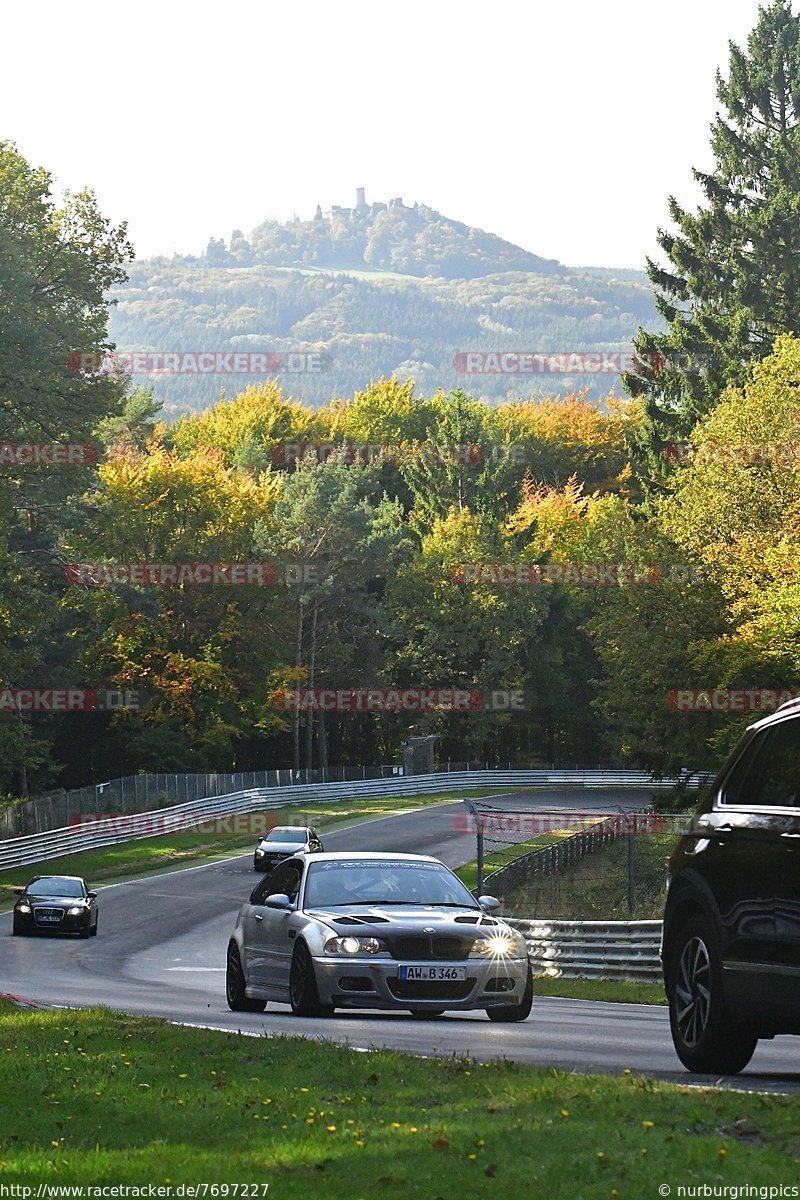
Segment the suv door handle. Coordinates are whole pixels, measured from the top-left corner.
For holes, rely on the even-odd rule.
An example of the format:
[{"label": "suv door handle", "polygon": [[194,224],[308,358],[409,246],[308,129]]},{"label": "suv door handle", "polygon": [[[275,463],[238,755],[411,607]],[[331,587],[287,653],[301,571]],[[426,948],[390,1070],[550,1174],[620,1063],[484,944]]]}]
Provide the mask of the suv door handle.
[{"label": "suv door handle", "polygon": [[261,922],[263,921],[263,917],[262,915],[257,913],[258,914],[254,914],[254,917],[256,921]]}]

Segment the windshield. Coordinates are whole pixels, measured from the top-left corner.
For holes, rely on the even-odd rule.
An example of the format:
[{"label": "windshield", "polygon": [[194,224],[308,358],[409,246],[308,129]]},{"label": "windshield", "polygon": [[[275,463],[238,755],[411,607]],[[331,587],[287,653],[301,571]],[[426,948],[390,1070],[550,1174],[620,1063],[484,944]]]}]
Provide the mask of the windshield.
[{"label": "windshield", "polygon": [[264,840],[272,842],[282,842],[298,844],[303,844],[306,839],[306,832],[304,828],[278,827],[269,832]]},{"label": "windshield", "polygon": [[27,894],[34,896],[44,896],[74,898],[85,896],[82,884],[79,880],[57,877],[52,877],[35,881],[28,885]]},{"label": "windshield", "polygon": [[305,896],[305,906],[350,906],[356,904],[409,904],[478,907],[477,902],[460,880],[441,864],[387,859],[364,862],[356,860],[341,860],[316,863],[309,866]]}]

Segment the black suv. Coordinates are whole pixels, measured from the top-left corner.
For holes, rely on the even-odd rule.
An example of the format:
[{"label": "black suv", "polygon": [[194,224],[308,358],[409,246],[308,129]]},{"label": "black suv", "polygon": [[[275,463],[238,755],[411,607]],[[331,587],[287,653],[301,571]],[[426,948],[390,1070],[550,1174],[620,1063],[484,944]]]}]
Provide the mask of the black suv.
[{"label": "black suv", "polygon": [[673,1040],[679,1057],[689,1070],[707,1073],[736,1073],[748,1065],[759,1038],[800,1033],[800,703],[795,699],[750,727],[736,746],[669,860],[669,885],[663,925],[662,958]]}]

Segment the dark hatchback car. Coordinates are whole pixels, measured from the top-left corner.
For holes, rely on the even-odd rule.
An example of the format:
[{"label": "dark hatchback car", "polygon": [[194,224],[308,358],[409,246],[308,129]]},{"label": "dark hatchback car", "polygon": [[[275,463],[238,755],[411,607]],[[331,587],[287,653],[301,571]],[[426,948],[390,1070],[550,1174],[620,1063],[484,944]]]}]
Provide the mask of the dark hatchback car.
[{"label": "dark hatchback car", "polygon": [[663,927],[662,958],[673,1040],[679,1057],[688,1070],[707,1073],[735,1073],[746,1067],[760,1038],[800,1033],[800,703],[793,701],[748,728],[709,791],[669,861],[669,885]]},{"label": "dark hatchback car", "polygon": [[261,872],[269,872],[281,862],[298,852],[317,853],[324,851],[323,844],[313,827],[301,827],[279,826],[272,829],[259,843],[255,850],[253,864],[254,870]]},{"label": "dark hatchback car", "polygon": [[36,933],[73,933],[85,938],[98,934],[98,910],[95,892],[88,889],[84,878],[68,876],[37,876],[23,889],[16,902],[13,911],[13,935]]}]

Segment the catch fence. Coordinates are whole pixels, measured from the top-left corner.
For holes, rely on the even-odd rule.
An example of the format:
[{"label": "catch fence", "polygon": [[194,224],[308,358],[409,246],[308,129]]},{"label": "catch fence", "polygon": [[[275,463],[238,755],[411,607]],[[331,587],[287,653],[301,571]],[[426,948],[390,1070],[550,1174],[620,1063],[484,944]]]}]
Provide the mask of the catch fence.
[{"label": "catch fence", "polygon": [[689,813],[642,811],[590,811],[577,805],[545,810],[531,806],[501,809],[490,802],[465,801],[476,836],[476,891],[501,897],[504,914],[546,919],[611,921],[660,918],[666,893],[667,861],[674,845],[691,820]]}]

